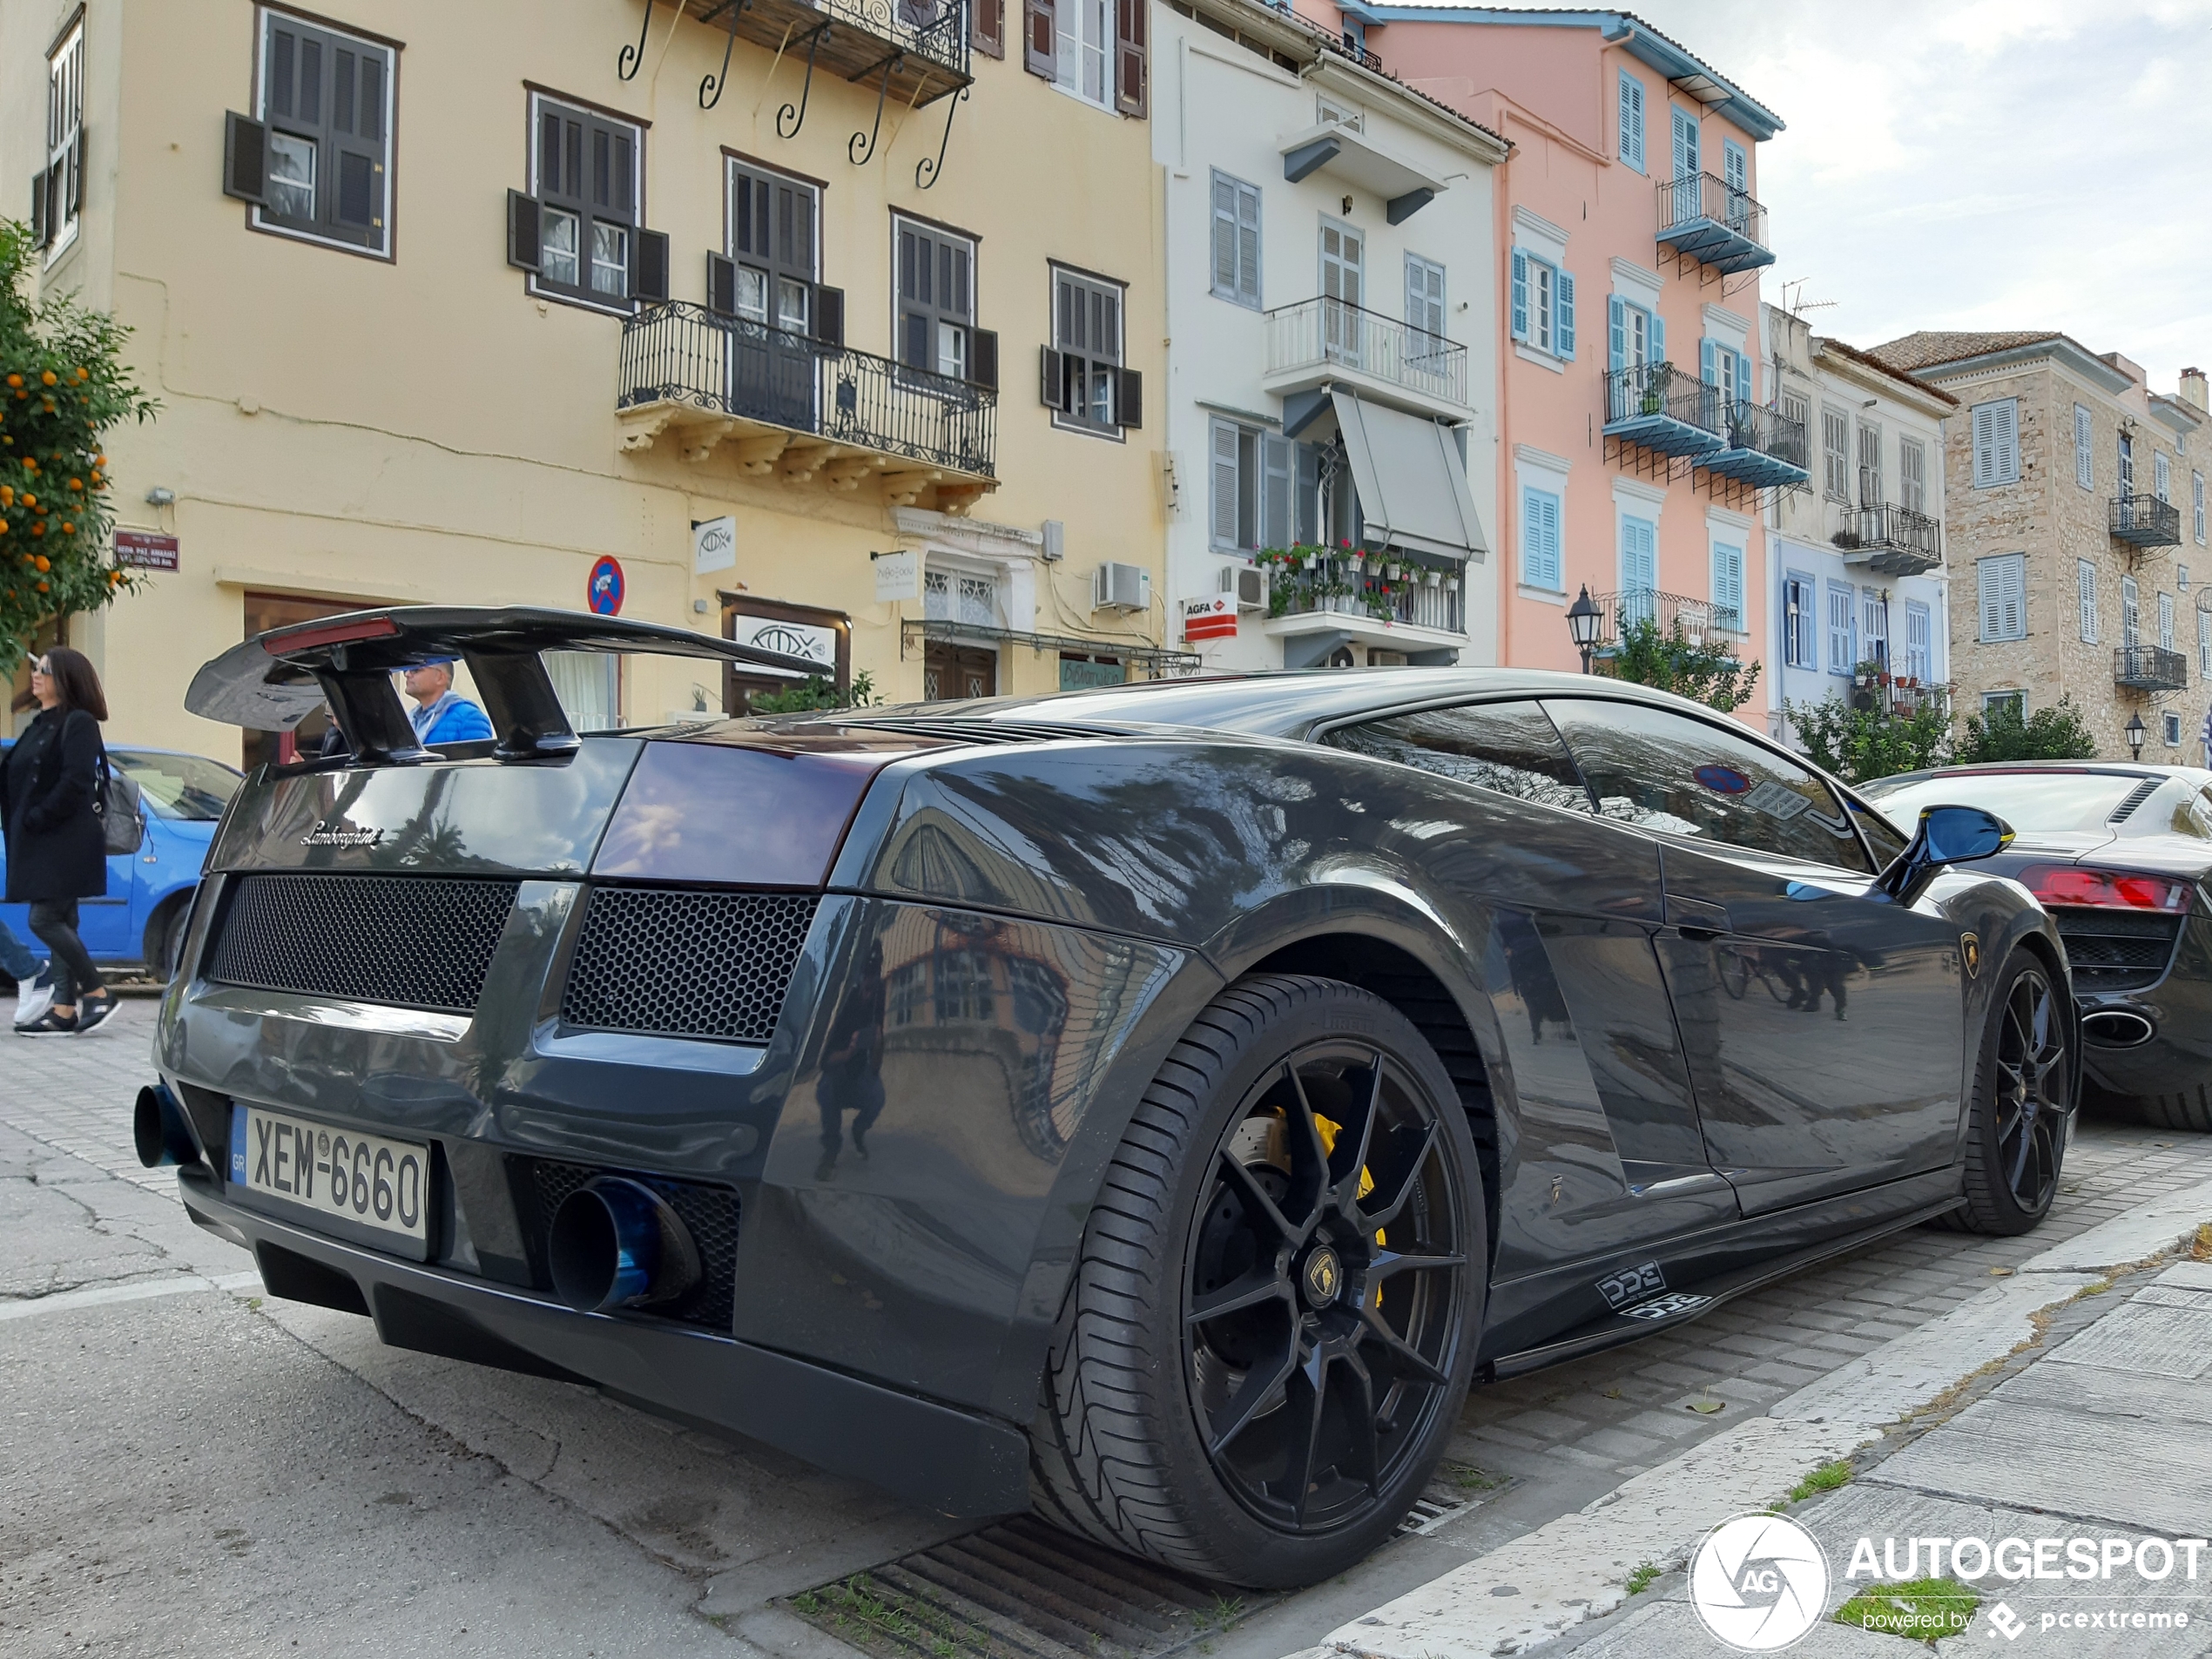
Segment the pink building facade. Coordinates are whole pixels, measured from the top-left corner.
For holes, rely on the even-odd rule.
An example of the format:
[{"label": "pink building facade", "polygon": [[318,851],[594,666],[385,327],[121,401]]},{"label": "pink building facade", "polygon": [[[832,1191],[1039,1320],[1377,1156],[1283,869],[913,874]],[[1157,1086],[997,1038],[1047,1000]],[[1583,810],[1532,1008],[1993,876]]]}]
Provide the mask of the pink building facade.
[{"label": "pink building facade", "polygon": [[[1767,634],[1764,509],[1771,489],[1806,480],[1804,426],[1763,406],[1758,273],[1774,260],[1757,195],[1757,145],[1781,128],[1774,115],[1687,51],[1626,12],[1362,5],[1300,0],[1300,10],[1375,56],[1388,72],[1509,139],[1515,149],[1497,176],[1501,370],[1493,418],[1501,440],[1498,661],[1520,667],[1578,667],[1567,612],[1585,587],[1605,611],[1601,651],[1625,622],[1645,617],[1756,658]],[[1738,718],[1766,728],[1765,676]]]}]

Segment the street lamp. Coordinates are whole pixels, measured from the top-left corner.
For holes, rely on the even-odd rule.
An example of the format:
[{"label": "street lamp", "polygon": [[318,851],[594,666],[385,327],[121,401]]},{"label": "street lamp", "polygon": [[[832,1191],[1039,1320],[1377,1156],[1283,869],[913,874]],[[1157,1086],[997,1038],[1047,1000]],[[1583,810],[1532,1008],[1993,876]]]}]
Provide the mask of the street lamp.
[{"label": "street lamp", "polygon": [[1566,613],[1572,640],[1581,655],[1582,673],[1592,672],[1592,658],[1602,621],[1602,612],[1593,601],[1585,583],[1581,585],[1578,597]]},{"label": "street lamp", "polygon": [[2131,720],[2123,732],[2130,749],[2132,759],[2139,761],[2147,731],[2138,711],[2131,715]]}]

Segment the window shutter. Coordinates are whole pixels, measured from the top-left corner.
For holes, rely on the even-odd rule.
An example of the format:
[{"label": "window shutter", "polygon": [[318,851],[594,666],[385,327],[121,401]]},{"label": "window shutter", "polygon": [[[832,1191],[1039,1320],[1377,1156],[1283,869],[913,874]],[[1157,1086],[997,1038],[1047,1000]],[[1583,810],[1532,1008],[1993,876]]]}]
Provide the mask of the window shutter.
[{"label": "window shutter", "polygon": [[1747,402],[1753,401],[1757,399],[1752,377],[1752,361],[1748,355],[1739,353],[1737,356],[1737,393],[1738,399]]},{"label": "window shutter", "polygon": [[2019,475],[2017,451],[2016,402],[2007,400],[1993,406],[1993,482],[2008,482],[2016,481]]},{"label": "window shutter", "polygon": [[1238,445],[1237,428],[1217,419],[1212,422],[1211,538],[1217,546],[1231,547],[1236,545],[1238,492]]},{"label": "window shutter", "polygon": [[1141,429],[1143,423],[1142,372],[1126,368],[1115,369],[1115,410],[1117,424],[1130,429]]},{"label": "window shutter", "polygon": [[1575,355],[1575,282],[1572,273],[1562,270],[1557,273],[1554,333],[1557,354],[1564,360],[1573,360]]},{"label": "window shutter", "polygon": [[1057,78],[1057,39],[1055,0],[1024,0],[1025,69],[1050,81]]},{"label": "window shutter", "polygon": [[226,112],[223,194],[259,205],[266,200],[266,126],[235,111]]},{"label": "window shutter", "polygon": [[72,141],[70,153],[66,193],[65,216],[73,218],[80,212],[83,203],[84,150],[84,134],[81,125]]},{"label": "window shutter", "polygon": [[2025,556],[2015,555],[2002,561],[2004,583],[2002,616],[2004,637],[2015,639],[2024,637],[2024,586]]},{"label": "window shutter", "polygon": [[1626,366],[1627,355],[1626,327],[1624,304],[1620,295],[1608,296],[1608,372],[1617,372]]},{"label": "window shutter", "polygon": [[2090,411],[2085,407],[2077,404],[2074,408],[2074,439],[2076,449],[2076,475],[2078,487],[2087,489],[2094,489],[2093,417]]},{"label": "window shutter", "polygon": [[1996,482],[1995,448],[1995,406],[1978,405],[1972,411],[1973,483],[1975,488],[1987,488]]},{"label": "window shutter", "polygon": [[1643,87],[1639,80],[1623,72],[1619,82],[1619,153],[1622,160],[1640,171],[1644,167]]},{"label": "window shutter", "polygon": [[1240,184],[1236,186],[1238,219],[1238,298],[1257,307],[1261,300],[1259,258],[1260,212],[1260,192],[1257,187]]},{"label": "window shutter", "polygon": [[34,176],[31,212],[31,239],[33,247],[44,249],[52,239],[47,208],[48,172],[43,169]]},{"label": "window shutter", "polygon": [[1004,0],[971,0],[971,41],[974,47],[993,57],[1004,58]]},{"label": "window shutter", "polygon": [[1262,547],[1285,547],[1296,540],[1291,511],[1293,468],[1292,443],[1277,435],[1264,433],[1261,437],[1262,469],[1262,522],[1258,541]]},{"label": "window shutter", "polygon": [[522,192],[510,189],[508,193],[508,262],[510,266],[536,273],[541,267],[541,234],[539,203]]},{"label": "window shutter", "polygon": [[2090,561],[2081,559],[2078,563],[2079,635],[2083,643],[2096,644],[2098,637],[2098,601],[2095,565]]},{"label": "window shutter", "polygon": [[1559,497],[1548,495],[1544,496],[1544,567],[1546,585],[1554,590],[1561,589],[1561,551]]},{"label": "window shutter", "polygon": [[1665,347],[1665,326],[1663,318],[1656,312],[1649,313],[1649,357],[1654,363],[1668,361]]},{"label": "window shutter", "polygon": [[1977,569],[1981,637],[1986,641],[2004,637],[2001,629],[2003,581],[2001,561],[1986,559],[1979,563]]},{"label": "window shutter", "polygon": [[710,311],[720,315],[732,315],[736,313],[735,262],[722,254],[711,251],[706,255],[706,305]]},{"label": "window shutter", "polygon": [[971,333],[970,381],[978,387],[995,392],[999,385],[999,338],[995,331],[976,329]]},{"label": "window shutter", "polygon": [[1516,247],[1511,253],[1510,303],[1510,330],[1513,339],[1526,341],[1529,334],[1527,294],[1527,259],[1524,252]]},{"label": "window shutter", "polygon": [[640,229],[635,233],[632,243],[634,269],[632,281],[632,296],[642,302],[665,301],[670,298],[669,269],[670,246],[667,233]]},{"label": "window shutter", "polygon": [[1062,354],[1048,345],[1041,349],[1041,374],[1040,386],[1041,401],[1045,407],[1064,412],[1064,373]]},{"label": "window shutter", "polygon": [[814,315],[813,338],[823,346],[842,349],[845,344],[845,295],[841,289],[818,284],[813,289]]},{"label": "window shutter", "polygon": [[1149,110],[1148,12],[1149,0],[1116,0],[1116,107],[1120,112],[1143,119]]},{"label": "window shutter", "polygon": [[1225,296],[1236,294],[1238,289],[1238,186],[1232,180],[1217,174],[1211,183],[1211,242],[1213,292]]},{"label": "window shutter", "polygon": [[1710,338],[1700,341],[1700,378],[1707,385],[1717,384],[1717,343]]}]

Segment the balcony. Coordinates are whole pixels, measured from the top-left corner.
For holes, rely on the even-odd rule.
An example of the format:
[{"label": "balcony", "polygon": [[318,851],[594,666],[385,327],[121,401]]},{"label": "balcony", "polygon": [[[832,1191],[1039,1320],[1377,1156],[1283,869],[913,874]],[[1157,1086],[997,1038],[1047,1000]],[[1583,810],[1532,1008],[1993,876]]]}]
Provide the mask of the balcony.
[{"label": "balcony", "polygon": [[1776,257],[1767,246],[1766,209],[1748,194],[1710,173],[1699,173],[1657,183],[1658,243],[1682,258],[1693,259],[1723,276],[1772,264]]},{"label": "balcony", "polygon": [[1926,515],[1891,503],[1878,503],[1863,507],[1841,506],[1842,523],[1831,541],[1846,554],[1846,563],[1891,577],[1918,576],[1937,568],[1942,563],[1939,523]]},{"label": "balcony", "polygon": [[1717,389],[1695,377],[1678,373],[1670,363],[1662,362],[1614,370],[1606,376],[1606,416],[1602,435],[1666,455],[1702,456],[1723,448],[1727,442]]},{"label": "balcony", "polygon": [[1269,569],[1269,618],[1264,630],[1271,637],[1341,631],[1365,642],[1412,651],[1466,644],[1464,566],[1395,562],[1393,555],[1369,555],[1360,558],[1322,556],[1311,566],[1271,561]]},{"label": "balcony", "polygon": [[1361,389],[1386,402],[1453,420],[1464,420],[1469,412],[1467,354],[1464,346],[1339,300],[1320,297],[1267,311],[1268,360],[1263,390],[1280,397],[1335,381]]},{"label": "balcony", "polygon": [[879,479],[888,503],[908,506],[933,487],[940,510],[958,511],[995,486],[995,391],[684,302],[667,302],[644,309],[624,323],[617,416],[624,450],[644,450],[672,435],[684,460],[699,463],[726,444],[742,473],[806,485],[819,478],[833,491],[855,491],[869,478]]},{"label": "balcony", "polygon": [[1721,404],[1724,447],[1696,455],[1696,464],[1708,471],[1757,488],[1796,486],[1809,481],[1807,431],[1804,423],[1789,419],[1777,411],[1744,399]]},{"label": "balcony", "polygon": [[2115,648],[2114,667],[2115,686],[2145,691],[2174,691],[2187,689],[2187,658],[2182,652],[2155,646],[2125,645]]},{"label": "balcony", "polygon": [[1732,637],[1744,632],[1741,615],[1734,606],[1649,590],[1633,590],[1593,596],[1602,616],[1594,654],[1602,661],[1618,654],[1623,632],[1642,624],[1652,624],[1662,637],[1670,637],[1678,631],[1686,644],[1700,647],[1713,639],[1719,648],[1732,651]]},{"label": "balcony", "polygon": [[2179,507],[2153,496],[2128,495],[2113,497],[2109,503],[2109,530],[2112,536],[2146,550],[2181,545],[2181,518]]},{"label": "balcony", "polygon": [[[958,0],[707,0],[694,17],[786,59],[804,63],[807,92],[816,68],[861,86],[902,108],[917,108],[972,83],[968,7]],[[625,80],[634,76],[650,42],[653,9],[649,3],[638,49],[624,48],[618,66]],[[792,137],[805,117],[805,98],[779,118],[779,131],[790,120]],[[721,77],[710,76],[715,102],[727,74],[726,61]],[[705,87],[701,87],[701,104],[712,107]]]}]

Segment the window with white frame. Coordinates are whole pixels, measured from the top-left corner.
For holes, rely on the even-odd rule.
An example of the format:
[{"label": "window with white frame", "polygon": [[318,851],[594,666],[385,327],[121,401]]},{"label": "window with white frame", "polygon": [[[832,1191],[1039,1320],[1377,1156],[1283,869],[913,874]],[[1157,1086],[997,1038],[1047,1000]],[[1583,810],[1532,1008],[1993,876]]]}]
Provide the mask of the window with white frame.
[{"label": "window with white frame", "polygon": [[928,619],[989,628],[1003,627],[999,578],[994,571],[942,564],[933,556],[926,564],[923,577],[924,616]]},{"label": "window with white frame", "polygon": [[2018,482],[2020,476],[2017,418],[2018,400],[2010,398],[1974,405],[1970,413],[1973,486],[1978,489],[1995,487]]},{"label": "window with white frame", "polygon": [[1058,85],[1089,103],[1109,109],[1113,107],[1112,64],[1116,44],[1114,0],[1058,0],[1049,14],[1056,23],[1057,51],[1054,78]]},{"label": "window with white frame", "polygon": [[2077,485],[2084,490],[2094,488],[2094,422],[2089,408],[2077,403],[2074,408],[2075,475]]},{"label": "window with white frame", "polygon": [[1524,485],[1521,493],[1521,583],[1530,587],[1554,592],[1563,591],[1561,543],[1562,496],[1532,485]]},{"label": "window with white frame", "polygon": [[2025,553],[2013,553],[1981,558],[1976,562],[1980,639],[1986,641],[2014,641],[2027,637],[2025,600]]},{"label": "window with white frame", "polygon": [[1405,257],[1406,292],[1406,320],[1410,327],[1428,337],[1426,341],[1414,341],[1411,349],[1416,358],[1426,360],[1442,348],[1446,342],[1446,268],[1440,264],[1409,252]]},{"label": "window with white frame", "polygon": [[962,381],[970,379],[976,314],[976,244],[971,238],[944,227],[894,214],[897,352],[902,365]]},{"label": "window with white frame", "polygon": [[1656,595],[1657,591],[1656,520],[1625,511],[1619,514],[1618,587],[1623,619],[1633,617],[1649,621],[1656,617]]},{"label": "window with white frame", "polygon": [[2082,643],[2097,644],[2099,637],[2098,590],[2098,568],[2093,561],[2083,559],[2077,561],[2079,637]]},{"label": "window with white frame", "polygon": [[1811,407],[1809,401],[1803,394],[1785,390],[1781,395],[1781,407],[1784,420],[1801,428],[1809,428]]},{"label": "window with white frame", "polygon": [[2023,722],[2027,714],[2027,693],[2021,690],[1986,691],[1981,698],[1982,710],[1985,718],[2001,711],[2008,712]]},{"label": "window with white frame", "polygon": [[1882,590],[1869,589],[1863,593],[1863,622],[1860,648],[1861,660],[1873,663],[1885,671],[1891,668],[1889,637],[1888,600]]},{"label": "window with white frame", "polygon": [[84,24],[81,14],[49,58],[45,132],[45,165],[33,181],[33,241],[55,259],[76,239],[82,206]]},{"label": "window with white frame", "polygon": [[1646,125],[1646,88],[1640,79],[1624,71],[1620,73],[1618,86],[1618,153],[1622,161],[1640,172],[1645,172]]},{"label": "window with white frame", "polygon": [[631,308],[642,181],[643,130],[631,123],[542,94],[532,94],[532,194],[537,204],[539,244],[532,291],[624,311]]},{"label": "window with white frame", "polygon": [[1824,492],[1830,498],[1846,502],[1851,499],[1849,416],[1844,411],[1823,407],[1822,416]]},{"label": "window with white frame", "polygon": [[1900,438],[1898,454],[1900,462],[1898,505],[1912,512],[1925,513],[1926,507],[1926,454],[1925,443],[1921,440]]},{"label": "window with white frame", "polygon": [[2171,457],[2164,451],[2154,451],[2154,495],[2160,502],[2170,502],[2171,488]]},{"label": "window with white frame", "polygon": [[1827,587],[1828,667],[1832,674],[1851,675],[1858,660],[1856,647],[1856,595],[1852,586],[1831,580]]},{"label": "window with white frame", "polygon": [[1783,586],[1783,642],[1785,666],[1815,671],[1818,668],[1815,583],[1812,577],[1793,571],[1786,573]]},{"label": "window with white frame", "polygon": [[1510,313],[1512,338],[1541,352],[1570,361],[1575,355],[1575,287],[1574,275],[1525,248],[1516,246],[1512,252]]},{"label": "window with white frame", "polygon": [[1713,624],[1717,631],[1741,634],[1746,631],[1744,600],[1744,550],[1741,544],[1715,541],[1711,544]]},{"label": "window with white frame", "polygon": [[1918,602],[1908,602],[1905,608],[1906,622],[1906,638],[1905,671],[1908,676],[1924,684],[1932,680],[1935,673],[1932,650],[1933,630],[1932,611],[1926,604]]},{"label": "window with white frame", "polygon": [[1123,368],[1124,286],[1118,282],[1053,267],[1053,345],[1047,351],[1044,401],[1055,409],[1055,424],[1116,436],[1141,424],[1141,377],[1137,371]]},{"label": "window with white frame", "polygon": [[1750,359],[1728,341],[1707,337],[1700,341],[1700,376],[1705,384],[1716,388],[1723,406],[1750,399],[1752,380]]},{"label": "window with white frame", "polygon": [[1862,421],[1858,429],[1859,499],[1862,506],[1872,507],[1881,504],[1885,500],[1883,470],[1883,435],[1880,427]]},{"label": "window with white frame", "polygon": [[2135,494],[2135,474],[2134,448],[2131,435],[2123,431],[2118,435],[2117,452],[2119,481],[2118,492],[2122,497]]},{"label": "window with white frame", "polygon": [[260,19],[260,117],[265,149],[263,190],[252,212],[255,226],[385,255],[389,251],[388,206],[395,56],[390,47],[273,10],[263,10]]},{"label": "window with white frame", "polygon": [[2160,649],[2169,652],[2175,650],[2175,612],[2174,595],[2161,590],[2156,596],[2156,611]]},{"label": "window with white frame", "polygon": [[1615,372],[1629,368],[1641,368],[1666,361],[1664,320],[1654,309],[1617,293],[1608,297],[1608,370]]},{"label": "window with white frame", "polygon": [[1318,97],[1317,100],[1317,122],[1322,125],[1341,125],[1352,132],[1364,131],[1364,111],[1351,105],[1337,102],[1326,97]]},{"label": "window with white frame", "polygon": [[2140,646],[2140,606],[2139,586],[2135,577],[2122,577],[2121,583],[2122,646],[2132,649]]},{"label": "window with white frame", "polygon": [[2178,747],[2182,741],[2182,728],[2181,717],[2178,713],[2168,711],[2163,714],[2161,724],[2163,740],[2168,747]]},{"label": "window with white frame", "polygon": [[1249,553],[1262,548],[1283,548],[1320,540],[1318,502],[1321,455],[1317,446],[1289,441],[1271,430],[1217,416],[1211,420],[1210,543],[1217,551]]},{"label": "window with white frame", "polygon": [[1260,188],[1216,170],[1211,173],[1211,293],[1256,310],[1261,307],[1260,252]]}]

